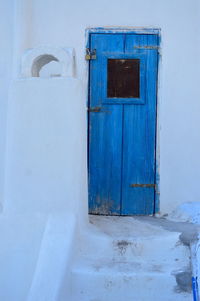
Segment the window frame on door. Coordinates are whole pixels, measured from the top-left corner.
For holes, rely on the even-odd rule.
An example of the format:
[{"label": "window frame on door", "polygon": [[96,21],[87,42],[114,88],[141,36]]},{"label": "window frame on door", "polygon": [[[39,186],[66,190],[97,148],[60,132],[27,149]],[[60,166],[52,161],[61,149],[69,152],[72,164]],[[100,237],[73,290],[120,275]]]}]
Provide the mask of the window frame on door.
[{"label": "window frame on door", "polygon": [[[102,92],[103,94],[102,100],[103,99],[102,103],[105,104],[142,104],[140,105],[145,104],[146,96],[145,90],[146,84],[146,58],[145,53],[138,52],[138,50],[135,50],[134,53],[127,54],[123,53],[103,53],[104,55],[102,61],[102,69],[105,75]],[[107,97],[107,60],[110,59],[121,59],[139,59],[140,61],[140,90],[140,97],[138,98],[111,98]]]}]

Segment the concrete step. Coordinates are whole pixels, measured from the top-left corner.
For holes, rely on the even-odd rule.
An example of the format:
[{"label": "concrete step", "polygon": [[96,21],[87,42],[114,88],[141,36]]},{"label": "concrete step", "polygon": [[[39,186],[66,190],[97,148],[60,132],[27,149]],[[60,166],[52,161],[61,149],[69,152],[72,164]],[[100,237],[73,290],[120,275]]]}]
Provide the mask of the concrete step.
[{"label": "concrete step", "polygon": [[181,243],[179,239],[180,233],[169,231],[157,225],[152,225],[130,217],[104,217],[94,216],[90,218],[91,223],[87,231],[81,235],[80,246],[78,250],[75,264],[72,271],[72,301],[121,301],[125,298],[126,301],[171,301],[192,300],[190,288],[191,281],[190,262],[190,252],[189,248]]},{"label": "concrete step", "polygon": [[126,261],[133,260],[158,262],[162,264],[172,265],[174,268],[178,268],[183,265],[187,266],[190,262],[190,250],[182,244],[179,238],[180,234],[179,232],[174,232],[168,231],[160,227],[144,223],[130,217],[115,217],[91,216],[89,221],[93,222],[88,231],[81,235],[82,239],[80,242],[79,256],[88,256],[90,253],[90,258],[94,257],[97,258],[105,257],[104,255],[111,260]]},{"label": "concrete step", "polygon": [[72,272],[72,301],[124,301],[122,300],[131,301],[148,301],[152,300],[157,301],[184,301],[182,300],[192,301],[191,293],[180,291],[177,285],[175,276],[168,271],[164,271],[161,266],[135,262],[108,262],[102,259],[101,261],[96,261],[94,262],[85,260],[85,262],[79,262]]}]

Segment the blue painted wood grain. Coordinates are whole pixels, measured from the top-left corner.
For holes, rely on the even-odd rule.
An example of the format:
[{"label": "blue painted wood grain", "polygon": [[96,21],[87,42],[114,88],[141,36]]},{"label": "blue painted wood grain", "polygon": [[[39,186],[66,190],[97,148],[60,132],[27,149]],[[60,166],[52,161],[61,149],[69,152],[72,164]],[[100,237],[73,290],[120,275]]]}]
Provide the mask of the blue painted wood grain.
[{"label": "blue painted wood grain", "polygon": [[[158,46],[158,35],[153,34],[151,35],[123,34],[91,34],[90,47],[97,50],[97,59],[90,62],[90,99],[89,104],[90,108],[101,107],[101,112],[89,112],[89,212],[94,214],[125,215],[138,215],[153,214],[155,211],[155,191],[154,187],[131,187],[132,184],[155,184],[156,140],[156,100],[157,78],[157,66],[158,54],[157,50],[151,49],[135,49],[134,46]],[[127,99],[109,100],[106,95],[107,81],[107,57],[112,58],[140,58],[145,66],[140,70],[143,74],[143,81],[141,81],[142,97],[134,103]]]},{"label": "blue painted wood grain", "polygon": [[89,113],[89,212],[95,214],[113,214],[120,215],[121,185],[121,169],[122,147],[122,116],[123,110],[122,106],[103,104],[103,97],[102,93],[104,83],[103,78],[105,74],[102,69],[102,65],[103,57],[102,52],[107,51],[114,51],[117,49],[123,52],[124,42],[124,38],[122,35],[116,36],[112,36],[104,34],[94,34],[91,38],[91,49],[97,49],[97,60],[90,61],[90,108],[97,107],[101,107],[101,112],[93,112]]},{"label": "blue painted wood grain", "polygon": [[[121,214],[124,215],[135,214],[142,215],[154,213],[154,209],[155,187],[131,187],[132,184],[155,184],[155,160],[156,138],[156,106],[157,72],[157,51],[148,49],[146,53],[147,64],[146,69],[146,102],[144,106],[135,105],[129,106],[125,106],[124,111],[123,145],[123,159],[122,194]],[[130,52],[135,44],[142,46],[155,45],[157,42],[157,36],[137,36],[137,38],[131,35],[128,35],[126,41],[126,51]],[[145,51],[140,49],[136,51]]]}]

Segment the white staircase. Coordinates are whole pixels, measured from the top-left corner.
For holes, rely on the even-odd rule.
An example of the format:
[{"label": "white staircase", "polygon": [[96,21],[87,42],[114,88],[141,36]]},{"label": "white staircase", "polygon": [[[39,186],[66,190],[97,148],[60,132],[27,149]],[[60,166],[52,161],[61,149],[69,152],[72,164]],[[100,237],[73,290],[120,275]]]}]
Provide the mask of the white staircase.
[{"label": "white staircase", "polygon": [[[190,250],[180,242],[179,237],[180,233],[164,230],[160,225],[156,226],[131,217],[113,217],[91,216],[90,219],[91,224],[87,231],[83,234],[80,243],[80,247],[77,253],[75,263],[72,272],[72,301],[168,301],[192,301],[192,294],[189,290],[190,282],[190,258]],[[177,277],[181,272],[183,277]]]}]

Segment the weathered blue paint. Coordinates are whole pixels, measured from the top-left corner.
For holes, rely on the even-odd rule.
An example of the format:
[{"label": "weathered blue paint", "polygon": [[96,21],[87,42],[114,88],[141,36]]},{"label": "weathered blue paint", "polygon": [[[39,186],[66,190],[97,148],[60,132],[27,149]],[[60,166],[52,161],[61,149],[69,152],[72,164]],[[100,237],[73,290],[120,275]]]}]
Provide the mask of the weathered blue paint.
[{"label": "weathered blue paint", "polygon": [[160,152],[159,141],[160,143],[159,136],[159,129],[160,131],[159,124],[159,90],[160,92],[159,85],[159,77],[161,65],[160,63],[161,55],[161,36],[160,31],[158,35],[157,34],[159,48],[157,64],[158,73],[157,86],[157,104],[156,117],[157,125],[156,146],[156,181],[155,200],[155,208],[154,212],[157,213],[161,212],[160,211]]},{"label": "weathered blue paint", "polygon": [[192,285],[193,297],[193,301],[199,301],[198,288],[198,281],[197,277],[192,277]]},{"label": "weathered blue paint", "polygon": [[[145,105],[141,106],[136,105],[124,106],[124,128],[123,133],[124,137],[123,152],[123,161],[122,204],[121,213],[125,215],[128,214],[153,214],[154,210],[155,188],[135,187],[130,187],[130,183],[144,184],[155,184],[155,159],[156,137],[156,113],[157,71],[157,50],[145,50],[146,62],[146,90],[145,88],[146,98]],[[136,40],[140,46],[157,45],[157,35],[152,35],[148,36],[146,35],[140,36],[128,35],[126,41],[126,51],[130,52]]]},{"label": "weathered blue paint", "polygon": [[[96,107],[101,108],[99,112],[89,112],[89,209],[90,213],[98,214],[123,215],[146,214],[153,214],[155,211],[155,191],[154,187],[131,187],[131,184],[156,184],[156,178],[156,107],[157,79],[158,51],[154,49],[145,49],[145,46],[157,46],[159,42],[159,38],[157,34],[134,34],[120,33],[116,34],[106,33],[92,33],[90,36],[90,49],[97,49],[97,59],[90,61],[90,80],[89,103],[90,109]],[[122,98],[114,99],[107,98],[107,58],[139,58],[141,63],[140,72],[140,98],[135,98],[126,99]],[[144,49],[134,49],[135,46],[144,46]]]}]

